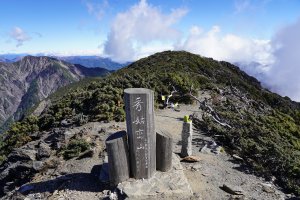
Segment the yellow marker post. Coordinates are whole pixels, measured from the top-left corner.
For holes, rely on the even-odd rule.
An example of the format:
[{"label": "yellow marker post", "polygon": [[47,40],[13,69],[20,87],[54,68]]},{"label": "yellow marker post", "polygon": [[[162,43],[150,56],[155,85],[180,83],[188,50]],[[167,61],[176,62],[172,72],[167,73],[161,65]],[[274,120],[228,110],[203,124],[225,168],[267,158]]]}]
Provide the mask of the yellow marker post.
[{"label": "yellow marker post", "polygon": [[165,101],[165,96],[163,94],[161,97],[162,101]]},{"label": "yellow marker post", "polygon": [[189,119],[189,115],[185,115],[184,118],[184,122],[185,122],[189,123],[193,121]]}]

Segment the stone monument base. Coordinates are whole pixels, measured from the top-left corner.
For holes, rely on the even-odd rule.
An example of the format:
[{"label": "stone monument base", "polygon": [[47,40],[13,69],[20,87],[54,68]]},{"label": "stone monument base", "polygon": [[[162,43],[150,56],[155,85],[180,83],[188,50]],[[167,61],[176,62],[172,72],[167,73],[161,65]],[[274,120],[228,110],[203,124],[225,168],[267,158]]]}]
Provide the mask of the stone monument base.
[{"label": "stone monument base", "polygon": [[193,192],[183,171],[183,168],[180,162],[178,157],[173,152],[172,159],[172,168],[168,172],[164,172],[156,171],[152,178],[148,179],[138,180],[132,178],[119,184],[117,187],[120,192],[126,195],[131,199],[157,199],[175,197],[180,199],[184,199],[189,197],[193,195]]}]

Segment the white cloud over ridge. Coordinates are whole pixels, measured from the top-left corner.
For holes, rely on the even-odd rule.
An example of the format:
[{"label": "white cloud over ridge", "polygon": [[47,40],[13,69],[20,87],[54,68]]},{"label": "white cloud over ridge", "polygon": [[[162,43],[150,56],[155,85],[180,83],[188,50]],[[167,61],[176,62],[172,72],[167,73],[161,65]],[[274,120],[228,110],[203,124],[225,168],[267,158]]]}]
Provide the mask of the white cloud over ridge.
[{"label": "white cloud over ridge", "polygon": [[16,47],[18,47],[22,46],[24,42],[30,40],[31,38],[24,30],[19,27],[15,27],[11,30],[10,35],[10,37],[13,39],[17,42]]},{"label": "white cloud over ridge", "polygon": [[271,45],[269,40],[261,40],[248,38],[244,38],[234,34],[222,34],[220,26],[213,26],[210,30],[206,31],[202,30],[200,26],[195,26],[191,27],[188,36],[184,38],[181,31],[172,26],[181,19],[187,13],[187,9],[178,8],[167,14],[163,13],[159,8],[148,4],[145,0],[141,0],[139,3],[134,5],[126,11],[118,14],[113,21],[107,40],[104,45],[104,54],[110,56],[113,60],[120,61],[131,61],[151,54],[159,51],[168,50],[184,50],[219,60],[224,60],[232,62],[248,62],[255,61],[265,65],[273,62]]},{"label": "white cloud over ridge", "polygon": [[[295,23],[284,28],[277,33],[274,38],[270,40],[242,37],[238,35],[230,33],[222,33],[220,26],[214,26],[209,30],[204,30],[199,26],[192,26],[188,34],[184,37],[183,32],[173,27],[177,22],[186,15],[188,9],[178,8],[169,13],[164,13],[157,7],[148,4],[146,0],[142,0],[127,10],[116,15],[105,43],[103,49],[104,54],[116,61],[132,61],[163,50],[184,50],[207,57],[211,57],[218,60],[223,60],[235,63],[241,63],[241,68],[262,82],[264,86],[284,96],[286,95],[296,101],[300,101],[300,78],[298,77],[300,73],[300,58],[299,54],[300,50],[300,19]],[[250,7],[248,0],[240,0],[236,6],[236,12],[242,12]],[[269,2],[267,0],[262,2]]]},{"label": "white cloud over ridge", "polygon": [[265,83],[272,90],[284,96],[288,96],[294,100],[300,102],[300,44],[300,19],[295,23],[287,26],[278,31],[272,40],[272,46],[274,50],[275,63],[271,65],[270,69],[266,75]]},{"label": "white cloud over ridge", "polygon": [[188,37],[180,44],[176,46],[176,49],[181,49],[195,53],[207,57],[211,57],[218,60],[224,60],[232,62],[248,62],[255,61],[264,64],[268,64],[272,62],[273,58],[271,52],[271,48],[270,41],[266,40],[261,40],[244,38],[233,34],[221,34],[221,29],[217,26],[212,27],[209,31],[205,32],[201,30],[201,28],[197,26],[193,26],[190,30]]},{"label": "white cloud over ridge", "polygon": [[172,27],[173,25],[187,13],[186,9],[181,8],[173,10],[168,14],[163,14],[159,8],[149,5],[145,0],[141,0],[139,3],[133,6],[128,10],[117,15],[112,24],[111,29],[104,47],[104,52],[115,60],[120,61],[124,61],[133,60],[140,57],[146,52],[140,52],[142,47],[151,43],[158,43],[158,41],[162,41],[160,47],[156,46],[155,50],[165,50],[165,44],[171,41],[180,39],[181,35],[181,32]]}]

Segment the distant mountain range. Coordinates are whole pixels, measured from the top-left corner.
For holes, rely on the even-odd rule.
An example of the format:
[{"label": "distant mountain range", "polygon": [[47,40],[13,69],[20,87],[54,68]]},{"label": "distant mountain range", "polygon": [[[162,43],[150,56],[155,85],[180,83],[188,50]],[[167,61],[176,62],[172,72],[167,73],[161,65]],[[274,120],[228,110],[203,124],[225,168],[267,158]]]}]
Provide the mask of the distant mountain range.
[{"label": "distant mountain range", "polygon": [[0,54],[0,62],[8,62],[10,63],[15,62],[26,56],[30,55],[28,54]]},{"label": "distant mountain range", "polygon": [[[101,68],[105,68],[109,70],[116,70],[121,68],[130,64],[129,62],[125,63],[119,63],[115,62],[108,58],[104,58],[99,56],[61,56],[42,54],[37,54],[34,56],[46,56],[55,58],[68,62],[72,64],[79,64],[86,67],[91,68],[99,67]],[[30,55],[28,54],[0,54],[0,62],[15,62],[26,56]]]},{"label": "distant mountain range", "polygon": [[55,92],[58,88],[62,87],[86,77],[102,76],[111,72],[109,70],[102,68],[88,68],[78,64],[73,64],[53,58],[44,56],[38,57],[30,56],[26,56],[15,62],[0,62],[0,133],[1,131],[1,125],[7,126],[10,122],[21,119],[24,114],[38,102],[48,97],[51,93]]},{"label": "distant mountain range", "polygon": [[108,58],[104,58],[97,56],[67,56],[63,57],[55,57],[61,60],[63,60],[73,64],[78,64],[82,65],[86,67],[98,67],[105,68],[111,70],[116,70],[128,65],[129,63],[125,63],[123,64],[115,62]]},{"label": "distant mountain range", "polygon": [[0,62],[8,62],[10,61],[4,58],[0,58]]}]

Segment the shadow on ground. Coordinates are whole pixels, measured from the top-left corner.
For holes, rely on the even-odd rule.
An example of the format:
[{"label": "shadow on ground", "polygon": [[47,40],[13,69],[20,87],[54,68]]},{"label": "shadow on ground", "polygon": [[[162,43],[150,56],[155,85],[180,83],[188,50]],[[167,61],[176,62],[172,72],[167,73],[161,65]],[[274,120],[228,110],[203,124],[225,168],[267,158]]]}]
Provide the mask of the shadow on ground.
[{"label": "shadow on ground", "polygon": [[102,167],[102,165],[95,165],[92,170],[91,173],[76,173],[60,176],[54,179],[40,182],[32,183],[27,184],[20,187],[19,192],[23,194],[24,195],[26,195],[30,193],[45,193],[47,192],[52,193],[57,190],[62,190],[64,189],[80,191],[95,192],[101,192],[104,190],[110,189],[107,184],[103,184],[99,179],[100,171]]}]

